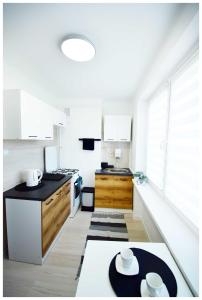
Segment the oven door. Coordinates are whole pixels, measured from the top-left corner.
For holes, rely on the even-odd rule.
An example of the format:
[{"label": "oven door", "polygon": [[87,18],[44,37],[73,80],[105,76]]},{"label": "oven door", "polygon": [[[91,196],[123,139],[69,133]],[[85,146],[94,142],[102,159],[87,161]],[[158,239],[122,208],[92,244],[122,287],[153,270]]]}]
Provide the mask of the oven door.
[{"label": "oven door", "polygon": [[74,201],[78,196],[79,198],[79,196],[81,193],[82,179],[82,178],[80,175],[74,183]]}]

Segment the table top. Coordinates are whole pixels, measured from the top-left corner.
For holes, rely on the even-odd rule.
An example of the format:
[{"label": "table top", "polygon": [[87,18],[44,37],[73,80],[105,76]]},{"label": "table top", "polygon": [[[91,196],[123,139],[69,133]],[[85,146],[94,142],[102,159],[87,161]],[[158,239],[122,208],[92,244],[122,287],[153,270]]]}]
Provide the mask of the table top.
[{"label": "table top", "polygon": [[191,297],[193,296],[181,273],[176,264],[167,247],[165,243],[154,243],[146,242],[148,243],[136,242],[124,242],[102,241],[88,241],[86,249],[82,268],[77,288],[76,297],[116,297],[109,280],[109,274],[108,276],[110,262],[115,255],[123,249],[126,248],[136,247],[150,252],[157,256],[166,262],[169,267],[172,271],[175,277],[177,282],[178,290],[177,296],[182,297],[186,296]]}]

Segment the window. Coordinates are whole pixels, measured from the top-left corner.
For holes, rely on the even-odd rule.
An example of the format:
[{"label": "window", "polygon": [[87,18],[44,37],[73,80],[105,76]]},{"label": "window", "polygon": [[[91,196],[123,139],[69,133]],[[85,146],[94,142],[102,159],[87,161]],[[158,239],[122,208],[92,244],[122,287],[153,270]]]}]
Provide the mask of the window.
[{"label": "window", "polygon": [[198,225],[198,214],[197,216],[199,201],[199,182],[200,178],[199,169],[200,155],[199,146],[199,136],[200,132],[199,117],[198,76],[198,56],[194,56],[170,81],[169,92],[164,91],[160,96],[156,96],[150,100],[148,114],[148,130],[147,153],[147,176],[158,188],[162,190],[164,196],[168,200],[187,218],[195,225]]},{"label": "window", "polygon": [[164,87],[161,91],[152,98],[149,104],[148,113],[148,125],[149,131],[148,129],[147,146],[147,175],[151,180],[159,189],[163,189],[163,185],[165,162],[165,146],[167,126],[168,97],[168,87]]},{"label": "window", "polygon": [[171,82],[170,114],[169,115],[168,141],[167,154],[167,161],[165,189],[165,196],[173,203],[188,217],[193,221],[196,222],[197,218],[197,210],[199,198],[199,163],[200,159],[199,146],[199,132],[200,128],[199,121],[199,109],[198,86],[198,61],[196,58],[178,74],[175,77]]}]

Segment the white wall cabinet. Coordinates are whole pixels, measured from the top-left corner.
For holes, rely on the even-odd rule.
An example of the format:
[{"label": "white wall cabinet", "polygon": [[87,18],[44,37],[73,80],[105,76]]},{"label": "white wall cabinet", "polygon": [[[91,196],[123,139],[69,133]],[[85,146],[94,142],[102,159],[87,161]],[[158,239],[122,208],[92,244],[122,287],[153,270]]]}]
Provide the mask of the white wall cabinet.
[{"label": "white wall cabinet", "polygon": [[131,117],[127,115],[108,115],[104,116],[104,141],[123,142],[130,142],[131,138]]},{"label": "white wall cabinet", "polygon": [[54,108],[52,108],[52,118],[53,124],[57,126],[64,127],[66,126],[66,115],[65,113]]},{"label": "white wall cabinet", "polygon": [[62,126],[65,126],[65,113],[63,116],[63,113],[44,102],[36,98],[24,91],[20,90],[4,90],[4,106],[3,104],[4,111],[3,115],[4,121],[4,139],[42,140],[53,140],[53,125],[58,125],[55,120],[57,119],[61,120]]}]

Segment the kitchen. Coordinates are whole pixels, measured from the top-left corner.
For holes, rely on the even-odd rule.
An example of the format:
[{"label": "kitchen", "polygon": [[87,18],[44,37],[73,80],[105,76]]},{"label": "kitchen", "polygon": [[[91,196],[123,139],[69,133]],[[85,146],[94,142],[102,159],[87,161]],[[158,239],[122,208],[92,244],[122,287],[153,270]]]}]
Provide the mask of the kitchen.
[{"label": "kitchen", "polygon": [[[199,172],[196,162],[198,158],[198,104],[196,93],[198,84],[197,74],[199,39],[198,25],[199,19],[199,7],[198,3],[130,4],[74,4],[68,3],[22,4],[6,3],[4,7],[4,46],[3,145],[4,235],[4,296],[78,296],[146,296],[149,279],[145,274],[160,274],[164,281],[161,296],[198,296],[198,232],[197,209],[199,176],[193,179],[189,174],[192,169]],[[140,253],[134,250],[133,267],[137,256],[140,269],[142,256],[150,254],[166,262],[159,268],[159,260],[154,268],[135,273],[129,276],[117,268],[113,269],[113,256],[124,248],[141,249]],[[80,51],[68,51],[68,43],[75,40],[85,47],[88,43],[91,57],[86,57],[85,48],[78,59],[73,56]],[[173,128],[177,128],[177,133],[186,138],[186,144],[175,144],[176,134]],[[189,122],[182,123],[180,113],[183,108],[188,109],[184,112]],[[132,280],[137,280],[137,289],[126,288]],[[173,152],[183,157],[177,165]],[[168,267],[170,278],[166,278],[162,270]],[[100,259],[99,264],[93,255],[96,251]],[[184,184],[188,179],[189,185],[184,193]],[[123,283],[117,288],[117,277]],[[186,175],[182,164],[186,159]],[[179,103],[172,100],[178,97],[181,92]],[[176,152],[183,147],[183,154]],[[191,192],[193,201],[188,200]],[[193,262],[192,266],[188,263],[191,258]],[[97,273],[92,279],[92,272]]]}]

